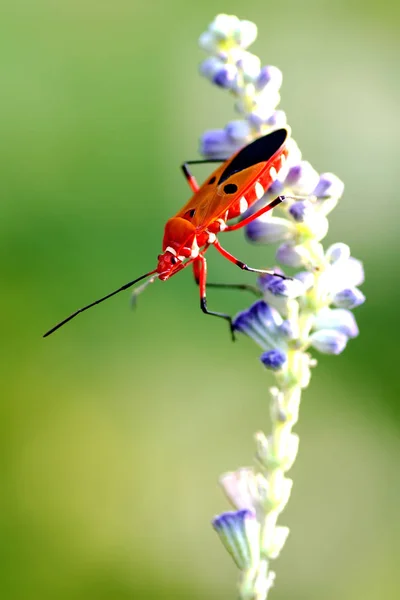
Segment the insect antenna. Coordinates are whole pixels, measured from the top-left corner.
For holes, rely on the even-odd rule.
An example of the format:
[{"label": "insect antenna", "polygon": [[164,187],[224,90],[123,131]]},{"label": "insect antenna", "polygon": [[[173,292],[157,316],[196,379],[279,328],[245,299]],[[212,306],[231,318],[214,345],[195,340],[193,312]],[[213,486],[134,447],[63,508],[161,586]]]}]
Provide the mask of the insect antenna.
[{"label": "insect antenna", "polygon": [[[138,282],[145,278],[155,274],[157,271],[156,269],[143,275],[136,279],[125,284],[116,290],[97,300],[81,308],[72,314],[62,321],[57,324],[43,335],[43,337],[47,337],[61,327],[74,318],[79,314],[100,303],[117,294],[131,287]],[[150,278],[150,282],[154,281],[154,277]],[[140,287],[143,288],[143,286]]]}]

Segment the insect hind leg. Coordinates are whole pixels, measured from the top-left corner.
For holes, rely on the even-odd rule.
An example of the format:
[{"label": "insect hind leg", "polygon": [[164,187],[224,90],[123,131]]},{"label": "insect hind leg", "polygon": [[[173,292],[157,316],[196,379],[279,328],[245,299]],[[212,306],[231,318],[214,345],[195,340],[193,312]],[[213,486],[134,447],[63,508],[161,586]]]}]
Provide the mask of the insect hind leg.
[{"label": "insect hind leg", "polygon": [[258,297],[262,297],[262,293],[258,287],[254,285],[249,284],[235,283],[213,283],[211,282],[206,284],[209,289],[210,287],[222,289],[233,289],[243,291],[247,291],[253,294]]},{"label": "insect hind leg", "polygon": [[208,310],[207,305],[207,301],[206,296],[200,298],[200,307],[201,309],[205,314],[213,316],[222,318],[228,321],[231,334],[232,338],[232,341],[235,341],[235,337],[232,318],[230,315],[223,313]]},{"label": "insect hind leg", "polygon": [[200,297],[200,308],[205,314],[225,319],[229,324],[229,326],[232,338],[232,341],[235,341],[234,331],[232,317],[228,314],[212,311],[209,310],[207,306],[206,289],[207,267],[206,260],[203,255],[199,255],[197,259],[194,261],[193,266],[194,275],[196,283],[199,285]]}]

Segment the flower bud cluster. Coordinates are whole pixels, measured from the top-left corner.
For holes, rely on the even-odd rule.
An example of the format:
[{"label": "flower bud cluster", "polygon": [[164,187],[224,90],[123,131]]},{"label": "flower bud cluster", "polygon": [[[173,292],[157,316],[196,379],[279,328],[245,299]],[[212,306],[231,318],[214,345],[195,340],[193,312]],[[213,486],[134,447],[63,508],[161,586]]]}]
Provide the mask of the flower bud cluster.
[{"label": "flower bud cluster", "polygon": [[[248,20],[241,20],[235,16],[219,14],[200,37],[199,44],[209,55],[200,65],[200,72],[214,84],[231,92],[235,98],[235,108],[242,118],[230,122],[225,128],[206,132],[200,140],[201,153],[208,158],[227,158],[254,138],[286,125],[286,114],[277,108],[280,101],[280,89],[282,82],[282,73],[277,67],[268,65],[262,66],[259,58],[247,50],[257,37],[257,26]],[[291,144],[296,146],[292,139]]]}]

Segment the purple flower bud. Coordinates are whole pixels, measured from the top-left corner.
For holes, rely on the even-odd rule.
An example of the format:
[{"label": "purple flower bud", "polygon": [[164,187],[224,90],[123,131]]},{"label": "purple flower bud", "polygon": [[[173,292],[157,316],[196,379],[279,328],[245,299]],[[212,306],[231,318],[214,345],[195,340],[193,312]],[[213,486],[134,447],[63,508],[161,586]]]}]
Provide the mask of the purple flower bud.
[{"label": "purple flower bud", "polygon": [[297,267],[304,266],[309,258],[309,254],[307,250],[301,245],[295,245],[289,242],[290,243],[285,243],[278,247],[276,254],[276,260],[282,264],[293,267]]},{"label": "purple flower bud", "polygon": [[288,220],[289,219],[262,216],[249,224],[246,229],[246,234],[249,239],[254,242],[269,244],[290,239],[295,235],[295,225]]},{"label": "purple flower bud", "polygon": [[320,352],[326,354],[331,354],[336,355],[341,353],[345,349],[348,339],[346,335],[338,331],[332,330],[321,330],[314,333],[310,336],[310,345]]},{"label": "purple flower bud", "polygon": [[209,158],[217,158],[226,159],[238,150],[242,145],[232,141],[224,130],[209,130],[203,134],[200,140],[200,153]]},{"label": "purple flower bud", "polygon": [[260,276],[258,281],[260,286],[264,291],[267,290],[274,295],[281,296],[287,296],[287,287],[286,280],[278,276],[267,274],[265,274]]},{"label": "purple flower bud", "polygon": [[363,293],[359,289],[354,287],[355,288],[347,288],[342,290],[335,295],[333,299],[333,304],[339,308],[349,309],[353,309],[358,306],[362,304],[366,299]]},{"label": "purple flower bud", "polygon": [[278,310],[280,314],[286,316],[288,312],[291,301],[304,293],[304,286],[299,280],[287,278],[284,279],[275,275],[262,274],[258,280],[258,284],[263,293],[264,298],[266,302]]},{"label": "purple flower bud", "polygon": [[270,329],[275,329],[282,324],[282,319],[277,311],[266,303],[264,300],[258,300],[252,304],[248,311],[251,318],[257,320],[266,327]]},{"label": "purple flower bud", "polygon": [[295,336],[295,331],[292,324],[289,319],[285,319],[282,323],[279,328],[281,335],[289,340],[293,339],[297,336]]},{"label": "purple flower bud", "polygon": [[256,129],[260,130],[265,125],[272,128],[281,128],[287,126],[287,120],[285,112],[281,110],[273,110],[270,106],[265,111],[263,107],[257,107],[246,117],[251,126]]},{"label": "purple flower bud", "polygon": [[260,359],[266,368],[270,369],[274,371],[280,370],[285,363],[287,358],[285,353],[278,349],[274,349],[265,352],[261,355]]},{"label": "purple flower bud", "polygon": [[359,332],[356,321],[352,312],[343,308],[331,309],[327,308],[321,310],[318,314],[313,325],[315,330],[335,330],[343,334],[349,338],[357,337]]},{"label": "purple flower bud", "polygon": [[289,298],[295,298],[304,293],[304,287],[302,283],[296,279],[284,278],[277,276],[279,275],[263,274],[258,279],[258,283],[262,291],[268,292],[274,296]]},{"label": "purple flower bud", "polygon": [[286,114],[284,111],[280,110],[275,110],[267,120],[266,118],[265,124],[271,127],[276,128],[280,128],[285,127],[287,123],[287,119]]},{"label": "purple flower bud", "polygon": [[237,69],[234,65],[226,64],[214,73],[212,80],[215,84],[223,88],[229,89],[233,87],[236,81],[238,74]]},{"label": "purple flower bud", "polygon": [[343,195],[344,186],[343,182],[335,175],[331,173],[322,173],[315,188],[311,194],[322,200],[331,197],[339,198]]},{"label": "purple flower bud", "polygon": [[243,145],[247,144],[249,140],[249,136],[251,135],[251,130],[249,124],[246,120],[235,120],[228,123],[225,128],[225,131],[228,137],[236,143],[240,143]]},{"label": "purple flower bud", "polygon": [[212,80],[216,73],[224,66],[224,62],[214,56],[211,56],[200,63],[199,68],[200,73],[206,77]]},{"label": "purple flower bud", "polygon": [[247,119],[252,128],[256,129],[259,133],[260,132],[262,127],[264,124],[264,120],[260,115],[252,113],[250,113],[247,117]]},{"label": "purple flower bud", "polygon": [[199,39],[199,46],[207,52],[214,52],[214,51],[216,47],[216,41],[215,36],[210,32],[208,31],[204,31],[206,32],[202,33]]},{"label": "purple flower bud", "polygon": [[301,201],[297,201],[292,204],[289,210],[290,214],[296,222],[304,222],[312,211],[312,207],[311,203],[307,200],[303,200]]},{"label": "purple flower bud", "polygon": [[255,83],[256,89],[261,90],[267,85],[271,85],[277,88],[281,87],[283,78],[282,73],[277,67],[271,66],[265,66],[260,69],[261,70]]},{"label": "purple flower bud", "polygon": [[340,242],[333,244],[327,249],[326,253],[326,257],[332,265],[340,261],[347,260],[350,256],[350,249],[348,245]]},{"label": "purple flower bud", "polygon": [[259,333],[263,330],[270,332],[274,336],[275,336],[282,322],[282,319],[277,311],[271,307],[263,300],[257,300],[248,310],[240,311],[233,320],[233,329],[249,335],[250,337],[255,330]]},{"label": "purple flower bud", "polygon": [[317,184],[319,177],[319,175],[308,161],[301,161],[299,164],[295,165],[290,169],[286,179],[285,184],[291,188],[295,194],[302,195],[309,195],[314,189]]}]

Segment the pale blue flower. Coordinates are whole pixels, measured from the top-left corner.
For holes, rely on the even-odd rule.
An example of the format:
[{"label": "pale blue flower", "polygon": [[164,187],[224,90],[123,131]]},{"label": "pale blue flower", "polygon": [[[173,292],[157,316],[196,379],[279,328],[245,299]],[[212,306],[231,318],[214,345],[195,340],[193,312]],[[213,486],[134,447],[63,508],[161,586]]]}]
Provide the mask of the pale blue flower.
[{"label": "pale blue flower", "polygon": [[332,301],[335,306],[339,308],[353,309],[360,305],[364,303],[365,299],[365,295],[357,288],[353,287],[354,288],[346,288],[335,294]]},{"label": "pale blue flower", "polygon": [[332,354],[336,355],[341,353],[345,348],[348,340],[347,336],[339,331],[331,330],[321,330],[314,333],[310,336],[310,345],[322,353],[327,354]]},{"label": "pale blue flower", "polygon": [[287,348],[287,324],[282,328],[284,322],[278,311],[269,305],[263,300],[258,300],[247,309],[237,314],[233,320],[233,330],[245,334],[252,338],[260,347],[266,350],[271,350],[279,348],[283,351]]},{"label": "pale blue flower", "polygon": [[246,228],[246,237],[253,242],[264,244],[270,244],[286,240],[291,240],[295,234],[295,226],[287,219],[276,217],[272,217],[267,214],[251,222]]},{"label": "pale blue flower", "polygon": [[212,523],[222,542],[232,557],[239,569],[244,570],[249,568],[254,565],[259,558],[260,548],[259,523],[257,522],[255,512],[249,509],[241,509],[241,510],[226,512],[214,518]]},{"label": "pale blue flower", "polygon": [[333,309],[327,308],[323,308],[317,315],[315,319],[313,329],[316,330],[336,330],[350,338],[358,337],[359,332],[356,321],[352,312],[349,310],[338,308]]},{"label": "pale blue flower", "polygon": [[287,315],[288,305],[290,301],[304,294],[305,290],[302,282],[297,279],[286,278],[277,274],[263,274],[258,279],[258,285],[264,296],[265,301],[278,310],[281,315]]}]

